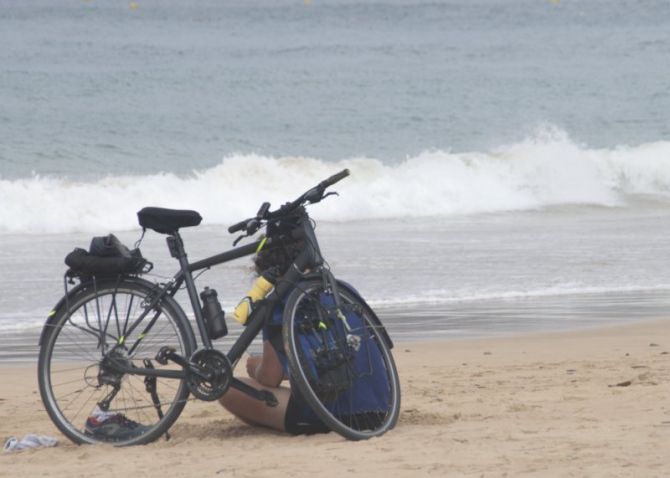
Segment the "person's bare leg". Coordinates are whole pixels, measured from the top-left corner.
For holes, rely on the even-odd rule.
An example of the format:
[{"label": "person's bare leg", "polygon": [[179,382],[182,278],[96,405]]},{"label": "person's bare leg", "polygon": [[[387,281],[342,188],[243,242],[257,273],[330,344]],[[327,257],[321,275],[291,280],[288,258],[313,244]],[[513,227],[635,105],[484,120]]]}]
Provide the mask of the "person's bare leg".
[{"label": "person's bare leg", "polygon": [[256,378],[257,373],[256,372],[263,359],[263,355],[250,355],[247,359],[246,363],[247,375],[251,378]]},{"label": "person's bare leg", "polygon": [[269,387],[265,386],[253,379],[242,378],[240,380],[255,388],[262,390],[267,390],[274,394],[278,401],[278,405],[274,407],[269,406],[264,402],[253,398],[231,387],[219,401],[227,410],[249,424],[266,426],[281,431],[285,431],[285,417],[287,405],[290,397],[290,389],[283,387]]},{"label": "person's bare leg", "polygon": [[284,370],[273,346],[267,341],[263,341],[263,352],[262,356],[251,356],[247,361],[247,372],[249,376],[267,387],[278,387],[284,378]]}]

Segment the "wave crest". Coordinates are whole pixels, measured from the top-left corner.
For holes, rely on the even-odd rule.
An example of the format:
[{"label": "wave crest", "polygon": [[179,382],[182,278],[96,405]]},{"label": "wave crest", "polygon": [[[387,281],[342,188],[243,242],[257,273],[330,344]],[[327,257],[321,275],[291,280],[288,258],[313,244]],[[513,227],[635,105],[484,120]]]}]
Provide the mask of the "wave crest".
[{"label": "wave crest", "polygon": [[664,201],[670,198],[670,142],[662,141],[633,147],[625,146],[609,149],[590,149],[575,143],[563,131],[546,127],[531,138],[487,152],[454,153],[440,150],[428,151],[395,164],[387,164],[377,159],[352,158],[333,163],[312,158],[294,157],[276,158],[251,154],[228,155],[215,167],[182,176],[164,172],[145,176],[113,176],[90,182],[35,175],[29,178],[0,181],[0,233],[57,233],[81,231],[99,232],[137,228],[136,212],[146,205],[197,210],[204,216],[203,223],[227,225],[253,214],[262,201],[269,200],[276,206],[291,199],[326,177],[346,167],[353,175],[334,187],[341,195],[338,199],[327,201],[314,208],[315,217],[326,220],[360,220],[365,219],[462,215],[492,212],[538,209],[559,205],[625,206],[633,195],[654,196]]}]

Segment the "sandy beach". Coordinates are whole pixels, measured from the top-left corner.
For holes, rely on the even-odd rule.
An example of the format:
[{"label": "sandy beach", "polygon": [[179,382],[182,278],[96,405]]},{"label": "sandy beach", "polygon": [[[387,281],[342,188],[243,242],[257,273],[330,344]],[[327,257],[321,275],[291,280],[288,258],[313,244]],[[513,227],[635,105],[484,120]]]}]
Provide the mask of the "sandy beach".
[{"label": "sandy beach", "polygon": [[403,391],[401,413],[397,427],[385,436],[364,442],[348,442],[334,433],[305,437],[294,437],[245,425],[213,403],[191,401],[172,429],[172,438],[144,446],[121,449],[98,446],[75,446],[56,431],[40,402],[34,363],[0,366],[0,438],[35,433],[59,437],[58,447],[0,454],[0,477],[45,476],[87,477],[92,476],[226,476],[396,476],[668,476],[670,468],[670,319],[623,326],[558,333],[501,338],[423,343],[397,343],[395,350]]}]

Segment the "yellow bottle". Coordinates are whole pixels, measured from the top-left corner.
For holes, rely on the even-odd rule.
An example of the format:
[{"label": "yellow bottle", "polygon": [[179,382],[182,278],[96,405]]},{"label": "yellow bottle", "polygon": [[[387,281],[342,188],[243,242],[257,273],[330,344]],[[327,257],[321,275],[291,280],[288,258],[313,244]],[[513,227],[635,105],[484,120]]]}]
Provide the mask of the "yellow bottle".
[{"label": "yellow bottle", "polygon": [[237,306],[233,313],[235,319],[242,324],[245,324],[253,308],[253,303],[265,297],[270,290],[275,286],[264,277],[260,276],[254,283],[251,288]]}]

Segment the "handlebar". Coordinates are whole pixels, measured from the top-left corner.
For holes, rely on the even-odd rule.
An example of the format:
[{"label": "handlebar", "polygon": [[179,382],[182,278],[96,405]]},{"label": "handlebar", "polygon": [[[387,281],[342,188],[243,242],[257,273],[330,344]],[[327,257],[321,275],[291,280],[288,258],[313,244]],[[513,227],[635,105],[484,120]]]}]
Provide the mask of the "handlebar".
[{"label": "handlebar", "polygon": [[284,205],[275,211],[269,212],[270,204],[266,202],[260,208],[256,216],[239,222],[229,227],[227,232],[232,233],[243,231],[247,231],[250,235],[256,232],[261,225],[261,221],[269,219],[273,219],[288,213],[298,207],[308,203],[317,203],[323,199],[325,190],[329,187],[350,175],[349,169],[344,169],[319,183],[319,184],[303,194],[295,200]]},{"label": "handlebar", "polygon": [[323,181],[321,182],[319,186],[322,186],[324,189],[338,182],[346,177],[350,175],[350,173],[349,169],[345,169],[337,173]]},{"label": "handlebar", "polygon": [[229,233],[234,233],[246,229],[247,223],[251,220],[243,220],[229,227],[228,230]]}]

